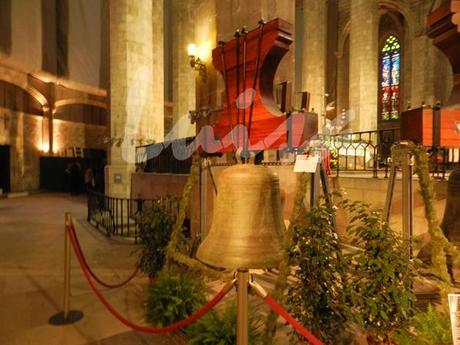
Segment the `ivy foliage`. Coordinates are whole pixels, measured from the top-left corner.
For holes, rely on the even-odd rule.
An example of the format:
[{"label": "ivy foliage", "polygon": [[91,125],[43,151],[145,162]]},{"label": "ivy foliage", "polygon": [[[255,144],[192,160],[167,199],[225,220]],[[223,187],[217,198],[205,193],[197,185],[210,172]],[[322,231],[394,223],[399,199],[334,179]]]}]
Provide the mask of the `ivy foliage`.
[{"label": "ivy foliage", "polygon": [[428,232],[431,236],[431,240],[432,252],[431,250],[432,273],[439,277],[447,284],[451,283],[450,277],[448,273],[446,259],[446,254],[450,254],[457,265],[460,265],[460,253],[456,247],[446,238],[440,226],[435,206],[435,194],[432,181],[429,170],[429,160],[426,150],[423,146],[411,144],[411,149],[414,156],[416,172],[419,178],[420,193],[424,201],[424,211],[428,226]]},{"label": "ivy foliage", "polygon": [[[283,243],[284,249],[282,259],[279,266],[279,273],[272,294],[275,299],[281,303],[283,303],[285,299],[285,292],[287,285],[287,279],[290,273],[290,266],[289,249],[292,245],[292,241],[294,234],[294,229],[297,223],[299,222],[306,211],[304,201],[307,191],[310,179],[309,173],[302,173],[298,175],[296,185],[296,192],[294,200],[294,206],[291,217],[290,225],[284,234]],[[267,316],[264,334],[264,345],[272,345],[276,334],[278,316],[274,311],[270,311]]]},{"label": "ivy foliage", "polygon": [[188,274],[179,274],[169,271],[164,270],[159,274],[155,283],[149,286],[149,293],[146,305],[146,317],[148,322],[159,327],[166,326],[181,320],[187,317],[200,308],[205,304],[206,300],[204,292],[205,288],[203,281],[199,277]]},{"label": "ivy foliage", "polygon": [[[292,245],[289,249],[289,262],[292,267],[297,267],[295,275],[297,282],[289,287],[287,301],[291,311],[300,322],[326,343],[336,344],[340,343],[339,337],[343,337],[346,328],[347,316],[347,309],[345,297],[345,287],[347,266],[340,250],[339,238],[334,227],[334,218],[335,211],[333,207],[325,202],[318,207],[313,208],[295,225]],[[296,334],[292,336],[297,338]]]},{"label": "ivy foliage", "polygon": [[162,269],[165,260],[166,248],[169,242],[174,221],[174,217],[166,211],[165,207],[159,203],[154,203],[152,206],[144,211],[141,217],[141,224],[139,232],[139,236],[142,247],[142,251],[138,263],[139,268],[150,277],[155,277],[158,272]]},{"label": "ivy foliage", "polygon": [[[235,303],[231,303],[222,311],[213,310],[187,329],[187,337],[188,335],[190,345],[233,345],[237,343],[236,336],[237,338],[237,308]],[[249,325],[248,344],[251,345],[261,344],[260,322],[256,321],[256,317],[254,312],[249,312]]]},{"label": "ivy foliage", "polygon": [[192,162],[191,169],[180,200],[178,214],[175,220],[169,242],[166,249],[165,267],[170,268],[175,265],[187,268],[195,272],[200,272],[207,276],[215,278],[222,278],[222,273],[211,268],[210,268],[199,261],[189,256],[189,253],[181,252],[181,248],[184,248],[184,238],[182,235],[182,228],[190,202],[193,189],[198,183],[200,174],[201,158],[199,153],[194,153],[192,157]]},{"label": "ivy foliage", "polygon": [[369,344],[391,344],[391,336],[395,330],[405,327],[414,313],[415,296],[412,289],[416,273],[414,260],[408,260],[409,242],[401,240],[390,228],[388,222],[382,220],[381,212],[371,209],[369,205],[360,201],[353,202],[344,200],[341,205],[349,213],[350,219],[347,231],[352,237],[351,243],[361,249],[345,255],[349,266],[348,296],[352,314],[356,322],[367,331]]}]

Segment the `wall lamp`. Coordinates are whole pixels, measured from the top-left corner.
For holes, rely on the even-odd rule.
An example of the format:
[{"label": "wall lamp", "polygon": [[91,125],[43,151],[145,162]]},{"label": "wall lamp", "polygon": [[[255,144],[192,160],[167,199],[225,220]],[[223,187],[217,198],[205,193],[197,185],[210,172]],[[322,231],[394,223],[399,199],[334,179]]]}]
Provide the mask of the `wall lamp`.
[{"label": "wall lamp", "polygon": [[188,45],[188,53],[190,60],[190,65],[194,70],[198,71],[200,76],[202,80],[206,80],[206,66],[197,55],[197,49],[196,45],[192,43]]}]

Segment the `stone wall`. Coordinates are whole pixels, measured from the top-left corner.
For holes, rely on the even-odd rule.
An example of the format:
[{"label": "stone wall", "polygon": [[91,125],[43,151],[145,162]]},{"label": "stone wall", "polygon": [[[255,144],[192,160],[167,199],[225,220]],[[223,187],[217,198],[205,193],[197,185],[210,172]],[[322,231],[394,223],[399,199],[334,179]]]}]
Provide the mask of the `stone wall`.
[{"label": "stone wall", "polygon": [[12,192],[20,192],[30,190],[37,190],[39,187],[39,159],[42,142],[41,143],[42,133],[42,116],[30,115],[22,113],[16,113],[4,108],[0,108],[0,145],[10,145],[10,183]]},{"label": "stone wall", "polygon": [[108,130],[106,126],[88,125],[74,122],[59,120],[54,120],[53,125],[54,128],[53,132],[55,151],[60,152],[65,151],[66,148],[71,147],[75,147],[99,149],[104,150],[106,146],[103,141],[108,135]]},{"label": "stone wall", "polygon": [[[388,179],[357,176],[330,177],[330,186],[333,191],[340,191],[347,199],[368,202],[373,208],[383,209],[386,199],[388,183]],[[131,197],[149,199],[167,195],[180,196],[188,175],[155,174],[135,173],[132,182],[133,188]],[[197,233],[201,230],[201,235],[205,236],[211,227],[215,200],[216,196],[209,172],[203,168],[201,176],[201,187],[194,187],[190,205],[190,213],[193,233]],[[296,184],[297,174],[293,172],[293,166],[269,167],[279,175],[284,220],[288,224],[292,213],[294,197],[296,192]],[[419,190],[417,178],[414,178],[413,184],[414,196],[413,221],[413,235],[418,236],[425,235],[428,229],[426,220],[424,216],[424,205]],[[401,180],[396,180],[390,219],[390,224],[396,232],[402,232],[402,203]],[[439,219],[442,220],[447,194],[447,181],[435,181],[436,198],[435,203]],[[338,210],[337,219],[339,233],[344,235],[348,217],[342,210]],[[225,167],[215,165],[212,169],[212,174],[218,186],[220,176]],[[305,202],[307,208],[309,203],[309,190]]]},{"label": "stone wall", "polygon": [[[388,179],[354,176],[350,177],[342,176],[330,178],[330,186],[333,191],[339,191],[343,193],[347,199],[354,200],[365,201],[377,209],[383,209],[386,199],[388,183]],[[277,173],[280,179],[280,186],[283,205],[283,214],[286,224],[290,219],[293,207],[293,201],[296,190],[296,182],[297,174],[293,172],[293,166],[278,166],[269,168]],[[414,194],[413,225],[414,236],[424,235],[428,231],[426,220],[424,216],[424,208],[423,201],[419,193],[418,182],[414,177],[413,186]],[[203,214],[204,220],[202,231],[206,233],[210,228],[212,220],[213,206],[215,195],[209,175],[208,171],[203,171],[202,176],[205,186],[201,191],[206,193],[205,204],[203,209],[207,211]],[[395,188],[391,212],[390,224],[395,231],[401,232],[402,228],[401,215],[402,205],[401,180],[397,180],[395,184]],[[441,220],[444,210],[445,202],[447,195],[447,181],[435,181],[436,201],[435,201],[439,219]],[[340,234],[344,234],[347,220],[345,213],[339,210],[337,219]],[[213,175],[215,180],[218,184],[220,173],[226,168],[217,166],[212,168]],[[307,197],[305,202],[308,207],[309,198]]]},{"label": "stone wall", "polygon": [[441,3],[419,0],[387,0],[346,0],[338,2],[339,20],[339,35],[337,53],[339,67],[337,73],[337,85],[338,103],[336,108],[337,114],[344,108],[352,110],[355,116],[352,126],[353,130],[377,129],[377,124],[379,67],[378,62],[378,45],[381,38],[377,36],[380,19],[387,13],[402,16],[404,34],[402,45],[402,88],[401,111],[409,107],[419,107],[423,103],[431,105],[437,101],[446,102],[452,89],[452,71],[447,59],[433,44],[431,40],[426,36],[426,16]]},{"label": "stone wall", "polygon": [[[39,175],[40,171],[39,158],[41,155],[45,155],[46,147],[46,140],[42,141],[43,136],[47,134],[46,129],[46,123],[41,116],[27,114],[20,112],[14,112],[8,109],[0,108],[0,145],[6,145],[10,146],[10,174],[11,192],[35,191],[39,189],[40,180]],[[104,149],[103,138],[107,136],[107,128],[102,126],[97,126],[59,120],[54,120],[54,135],[55,145],[54,149],[56,154],[65,154],[66,147],[78,147],[87,148]]]},{"label": "stone wall", "polygon": [[[170,174],[142,173],[134,173],[132,176],[132,187],[131,198],[149,199],[153,199],[168,195],[178,197],[182,196],[183,189],[187,181],[188,175]],[[195,186],[192,190],[190,205],[187,216],[190,220],[192,234],[196,234],[200,232],[200,191],[199,186]]]}]

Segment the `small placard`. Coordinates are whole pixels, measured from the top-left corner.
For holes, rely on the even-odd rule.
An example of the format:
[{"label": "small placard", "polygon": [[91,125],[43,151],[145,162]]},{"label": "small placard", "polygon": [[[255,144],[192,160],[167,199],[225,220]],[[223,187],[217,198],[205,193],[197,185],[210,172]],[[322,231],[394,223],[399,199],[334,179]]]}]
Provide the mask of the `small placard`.
[{"label": "small placard", "polygon": [[294,168],[294,172],[299,173],[303,172],[312,173],[316,172],[319,159],[317,156],[301,155],[297,155],[297,156]]},{"label": "small placard", "polygon": [[117,184],[121,184],[122,182],[122,175],[118,173],[114,174],[114,183]]},{"label": "small placard", "polygon": [[450,313],[451,327],[452,333],[453,345],[460,345],[460,311],[459,304],[460,294],[449,294],[448,297],[449,307]]}]

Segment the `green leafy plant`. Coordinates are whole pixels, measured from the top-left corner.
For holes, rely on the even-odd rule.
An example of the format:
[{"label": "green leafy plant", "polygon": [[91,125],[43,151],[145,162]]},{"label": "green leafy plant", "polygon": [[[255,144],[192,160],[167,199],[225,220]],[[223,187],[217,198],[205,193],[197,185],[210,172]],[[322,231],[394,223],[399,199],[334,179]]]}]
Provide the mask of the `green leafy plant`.
[{"label": "green leafy plant", "polygon": [[411,322],[411,333],[405,330],[397,332],[395,336],[395,339],[399,345],[420,345],[424,344],[429,345],[445,345],[452,344],[452,337],[450,319],[449,315],[446,313],[438,310],[430,305],[429,305],[426,312],[415,315]]},{"label": "green leafy plant", "polygon": [[335,213],[335,209],[324,201],[319,207],[312,208],[299,222],[294,229],[292,244],[289,250],[290,266],[299,268],[295,272],[296,282],[289,287],[287,301],[291,311],[300,321],[304,325],[325,342],[338,344],[337,336],[343,336],[346,329],[347,311],[344,283],[346,279],[346,264],[342,256],[339,243],[339,238],[335,230],[333,218]]},{"label": "green leafy plant", "polygon": [[[214,310],[209,313],[187,329],[187,335],[189,338],[189,345],[232,345],[236,344],[237,307],[235,303],[230,303],[223,311],[219,312]],[[254,313],[249,313],[249,345],[253,345],[260,344],[261,338],[260,325],[257,321]]]},{"label": "green leafy plant", "polygon": [[147,302],[147,321],[156,326],[165,326],[183,319],[190,315],[201,307],[205,303],[204,284],[199,277],[188,274],[178,274],[168,271],[162,271],[158,276],[154,284],[149,285],[149,294]]},{"label": "green leafy plant", "polygon": [[151,207],[145,210],[141,217],[141,225],[139,233],[140,241],[143,247],[141,253],[138,263],[139,268],[150,277],[154,277],[162,268],[165,260],[166,248],[171,236],[172,227],[174,223],[174,217],[166,211],[165,207],[158,203],[154,203]]},{"label": "green leafy plant", "polygon": [[447,313],[440,311],[429,305],[427,311],[424,313],[417,314],[414,318],[412,323],[414,330],[416,334],[434,344],[452,344],[452,339],[450,318]]},{"label": "green leafy plant", "polygon": [[414,304],[415,298],[412,288],[416,272],[414,261],[408,259],[408,243],[400,239],[390,228],[388,222],[383,221],[381,212],[372,210],[369,205],[359,201],[353,202],[345,200],[341,203],[351,218],[347,230],[349,234],[353,236],[351,243],[361,249],[346,255],[351,270],[348,283],[349,290],[348,295],[355,321],[367,331],[369,344],[392,344],[391,335],[396,329],[405,328],[414,312]]}]

